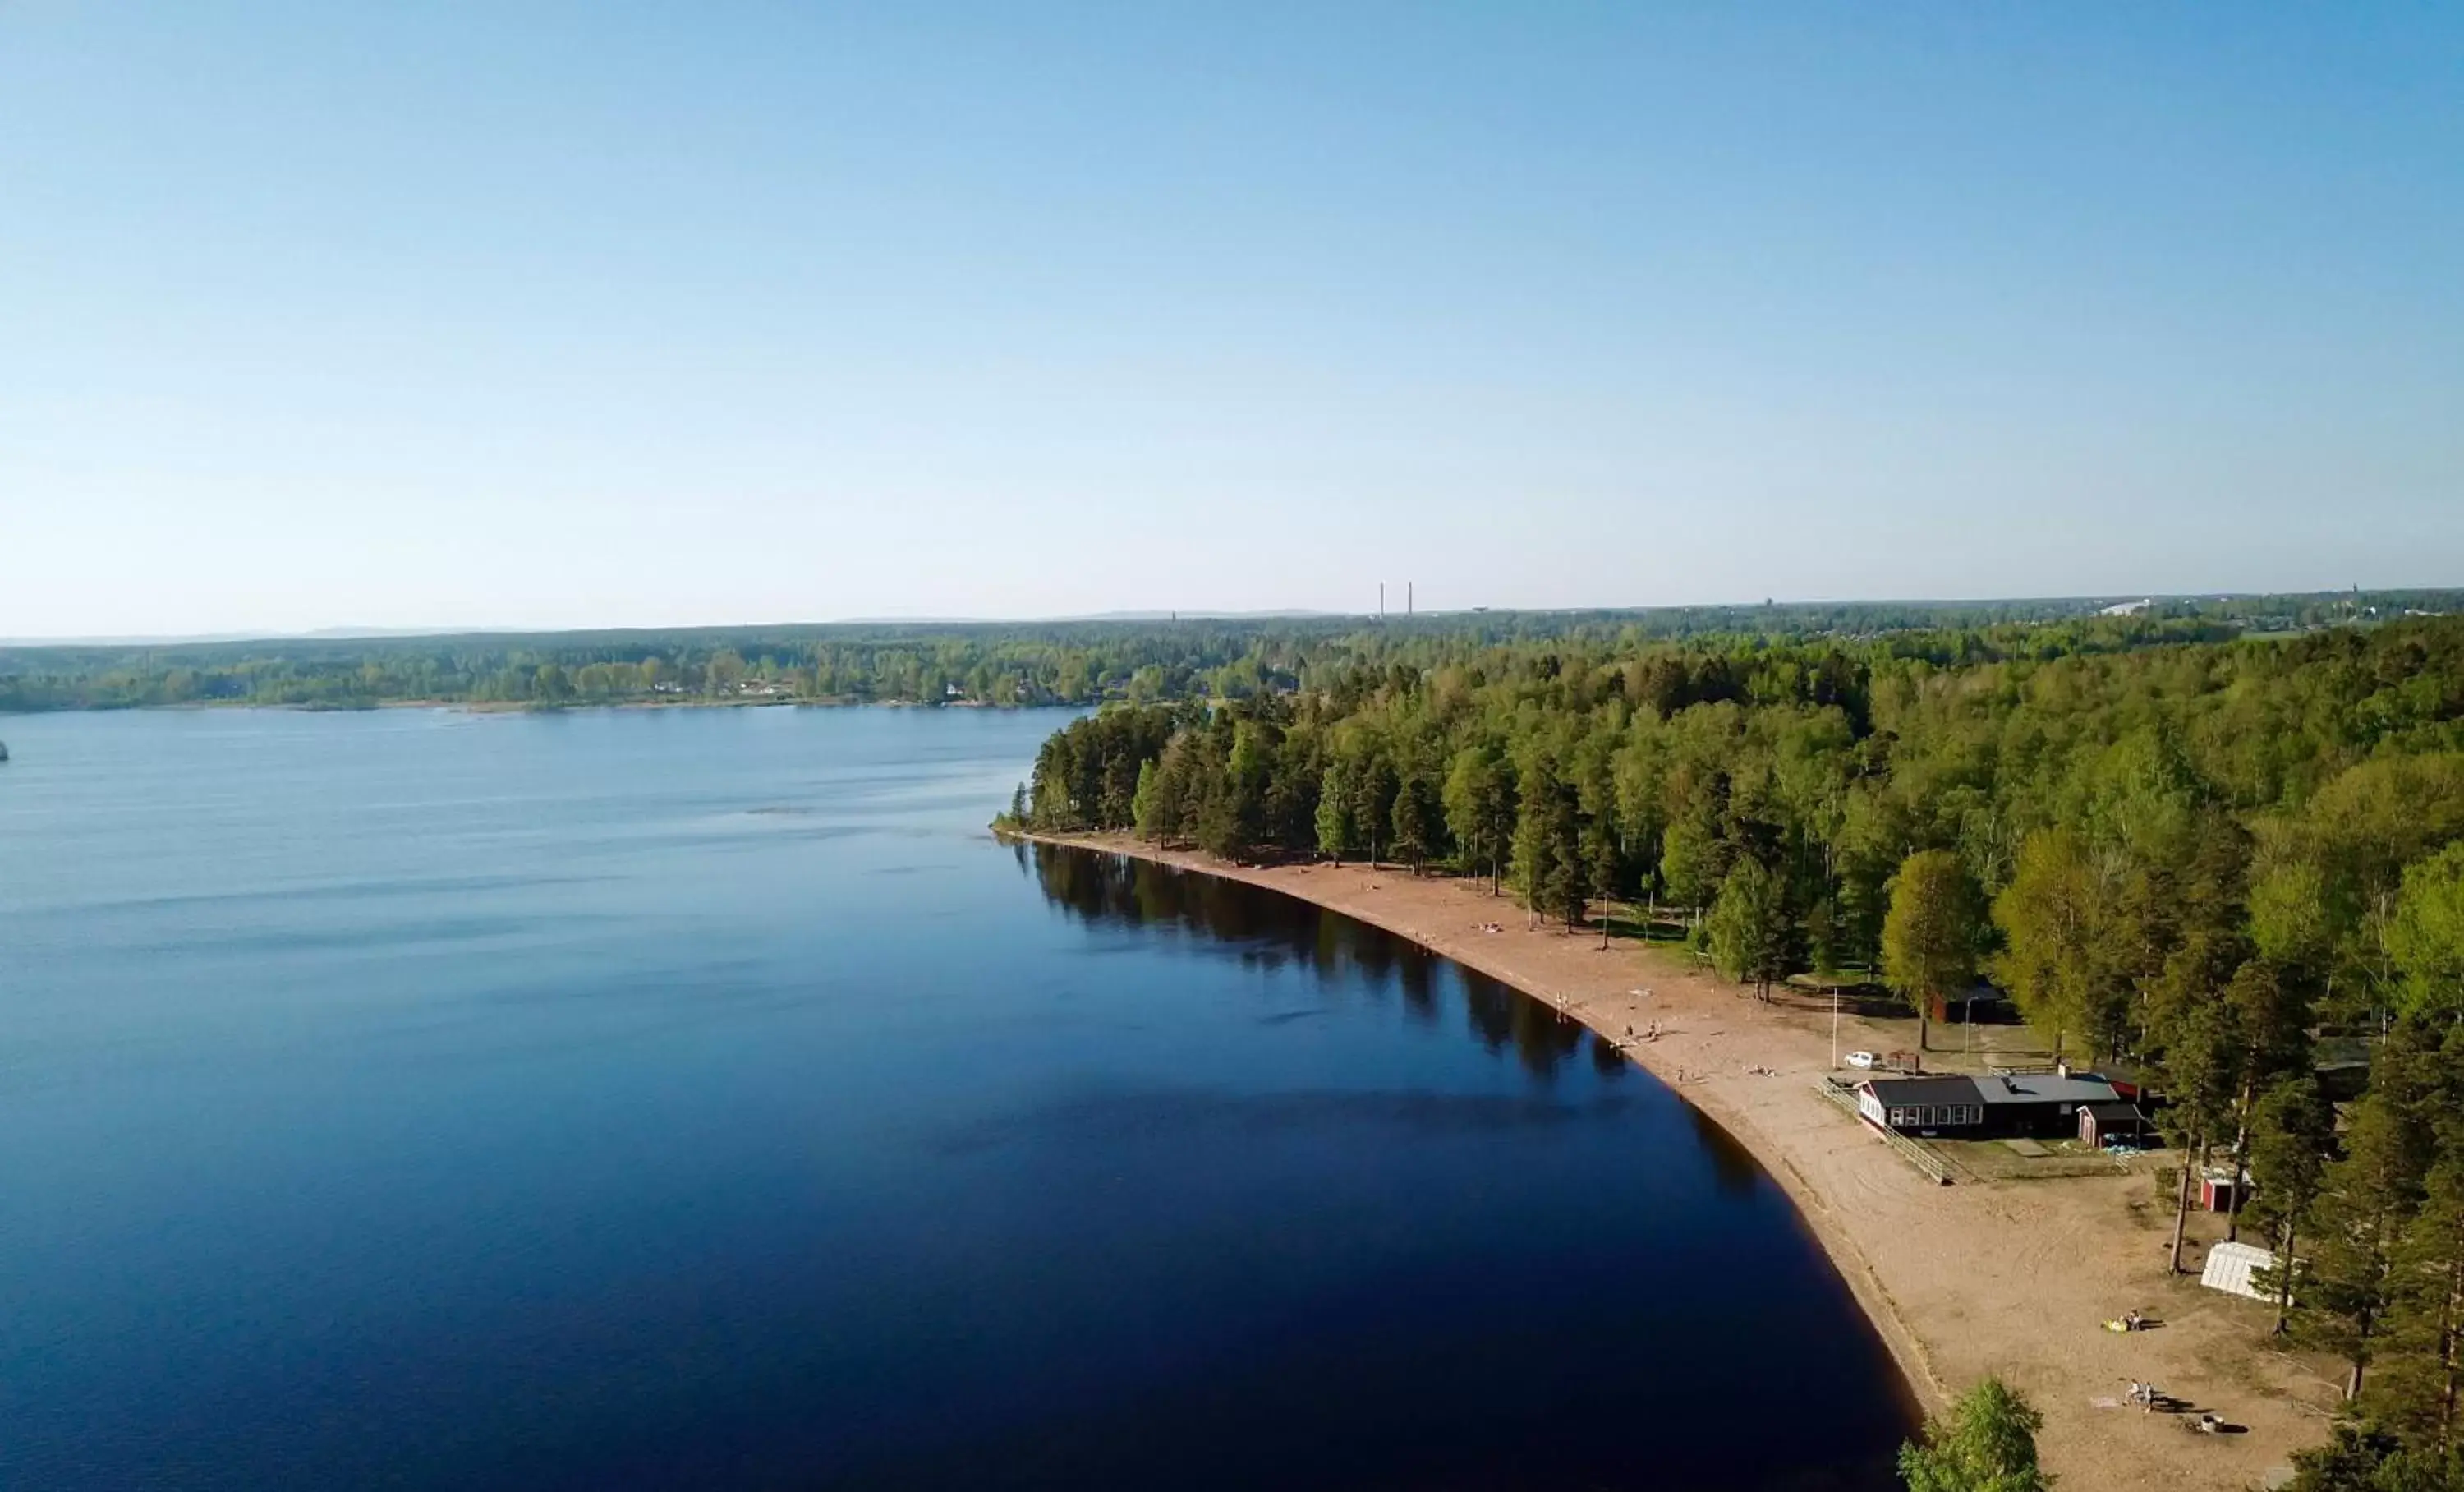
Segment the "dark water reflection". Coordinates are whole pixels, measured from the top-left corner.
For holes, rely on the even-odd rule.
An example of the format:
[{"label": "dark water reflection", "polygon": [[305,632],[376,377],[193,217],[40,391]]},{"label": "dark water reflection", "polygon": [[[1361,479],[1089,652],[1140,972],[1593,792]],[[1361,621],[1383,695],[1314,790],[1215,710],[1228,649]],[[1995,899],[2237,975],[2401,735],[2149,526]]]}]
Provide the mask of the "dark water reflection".
[{"label": "dark water reflection", "polygon": [[0,827],[0,1487],[234,1492],[295,1488],[1363,1489],[1881,1489],[1905,1420],[1884,1355],[1774,1188],[1723,1134],[1573,1023],[1407,943],[1258,889],[1079,854],[1004,852],[980,830],[1054,721],[995,712],[775,711],[311,715],[223,711],[10,720]]},{"label": "dark water reflection", "polygon": [[[1758,1164],[1726,1129],[1637,1073],[1610,1042],[1506,985],[1373,927],[1245,884],[1112,856],[1021,844],[1011,853],[1054,906],[1087,927],[1198,941],[1207,953],[1263,972],[1302,967],[1325,986],[1399,1001],[1414,1025],[1440,1026],[1453,1010],[1482,1051],[1512,1063],[1523,1079],[1522,1097],[1295,1096],[1267,1116],[1245,1110],[1242,1125],[1402,1126],[1423,1145],[1451,1128],[1557,1129],[1541,1143],[1586,1149],[1583,1194],[1595,1204],[1573,1240],[1554,1231],[1566,1220],[1508,1213],[1492,1220],[1527,1251],[1490,1288],[1528,1294],[1531,1314],[1510,1330],[1518,1348],[1478,1353],[1484,1369],[1446,1408],[1447,1374],[1415,1371],[1395,1385],[1353,1379],[1300,1417],[1360,1421],[1317,1431],[1332,1446],[1356,1434],[1373,1440],[1392,1394],[1411,1402],[1409,1434],[1452,1444],[1444,1458],[1389,1444],[1352,1466],[1326,1460],[1284,1475],[1305,1486],[1878,1488],[1896,1486],[1889,1456],[1909,1414],[1903,1391],[1828,1266],[1815,1256]],[[1562,1410],[1530,1422],[1523,1438],[1468,1430],[1518,1397],[1510,1379],[1528,1372],[1555,1385]],[[1194,1126],[1190,1114],[1168,1108],[1131,1121],[1157,1134]],[[1460,1317],[1498,1312],[1485,1290],[1438,1308]],[[1570,1290],[1588,1303],[1566,1318],[1551,1311]],[[1291,1010],[1262,1018],[1278,1023],[1312,1013]]]},{"label": "dark water reflection", "polygon": [[[1457,984],[1473,1035],[1491,1053],[1512,1052],[1530,1075],[1546,1081],[1587,1045],[1586,1028],[1476,970],[1458,967],[1415,944],[1349,919],[1320,914],[1307,904],[1238,882],[1121,857],[1089,854],[1049,845],[1016,843],[1010,852],[1054,904],[1090,925],[1204,935],[1246,965],[1272,971],[1295,965],[1332,980],[1354,979],[1371,991],[1396,991],[1417,1017],[1436,1019],[1441,969]],[[1612,1077],[1628,1064],[1613,1046],[1592,1040],[1594,1070]]]}]

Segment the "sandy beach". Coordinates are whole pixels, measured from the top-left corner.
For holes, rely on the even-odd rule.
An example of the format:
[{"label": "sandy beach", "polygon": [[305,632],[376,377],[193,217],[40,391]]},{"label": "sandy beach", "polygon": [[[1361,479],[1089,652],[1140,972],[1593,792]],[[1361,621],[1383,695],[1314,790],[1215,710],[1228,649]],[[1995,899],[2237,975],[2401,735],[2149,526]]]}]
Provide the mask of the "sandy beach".
[{"label": "sandy beach", "polygon": [[[2320,1365],[2269,1347],[2270,1309],[2167,1274],[2171,1202],[2146,1171],[2028,1180],[1965,1178],[1941,1187],[1816,1090],[1832,1062],[1829,1006],[1805,993],[1766,1005],[1670,952],[1528,925],[1524,913],[1479,883],[1355,865],[1236,866],[1112,835],[1040,836],[1268,886],[1396,933],[1545,1001],[1601,1034],[1730,1132],[1788,1192],[1929,1410],[1989,1372],[2023,1390],[2044,1414],[2044,1462],[2075,1492],[2162,1486],[2191,1492],[2256,1487],[2298,1448],[2322,1438],[2337,1392]],[[2247,1433],[2196,1436],[2176,1416],[2144,1414],[2123,1401],[2128,1379],[2146,1380]],[[1891,1050],[1913,1044],[1908,1022],[1840,1020],[1839,1050]],[[2161,1328],[2121,1335],[2101,1325],[2134,1306],[2162,1321]],[[2220,1219],[2193,1216],[2194,1237],[2221,1237]],[[1628,1039],[1658,1025],[1658,1040]]]}]

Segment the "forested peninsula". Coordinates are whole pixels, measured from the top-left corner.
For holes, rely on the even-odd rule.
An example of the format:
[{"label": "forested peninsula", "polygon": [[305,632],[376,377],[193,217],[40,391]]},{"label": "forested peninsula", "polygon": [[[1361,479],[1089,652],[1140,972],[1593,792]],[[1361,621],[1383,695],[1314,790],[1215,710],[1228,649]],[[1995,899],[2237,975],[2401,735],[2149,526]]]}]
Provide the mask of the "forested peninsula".
[{"label": "forested peninsula", "polygon": [[[2330,1446],[2302,1459],[2303,1488],[2464,1484],[2464,617],[2406,617],[2282,638],[2181,641],[2072,624],[1969,635],[1958,648],[1908,649],[1894,637],[1721,643],[1521,640],[1330,669],[1289,692],[1111,707],[1053,734],[1003,818],[1034,831],[1123,832],[1236,860],[1373,857],[1418,872],[1479,876],[1571,928],[1653,906],[1732,978],[1765,987],[1807,971],[1887,985],[1922,1013],[1981,974],[2001,985],[2039,1034],[2157,1090],[2182,1189],[2202,1163],[2243,1168],[2257,1187],[2240,1228],[2298,1265],[2268,1278],[2278,1336],[2341,1366],[2347,1409]],[[2322,1082],[2322,1070],[2360,1053],[2368,1071],[2359,1094]]]},{"label": "forested peninsula", "polygon": [[0,647],[0,712],[202,704],[344,708],[422,702],[540,708],[614,704],[855,703],[1071,705],[1195,698],[1236,699],[1312,688],[1361,666],[1427,668],[1466,649],[1531,641],[1626,652],[1651,642],[1686,641],[1740,652],[1809,636],[1883,645],[1900,655],[1945,664],[1986,657],[2308,629],[2368,618],[2464,608],[2464,591],[2383,591],[2149,601],[2070,600],[1671,608],[1611,612],[1460,612],[1413,616],[1189,617],[1018,623],[849,624],[627,631]]}]

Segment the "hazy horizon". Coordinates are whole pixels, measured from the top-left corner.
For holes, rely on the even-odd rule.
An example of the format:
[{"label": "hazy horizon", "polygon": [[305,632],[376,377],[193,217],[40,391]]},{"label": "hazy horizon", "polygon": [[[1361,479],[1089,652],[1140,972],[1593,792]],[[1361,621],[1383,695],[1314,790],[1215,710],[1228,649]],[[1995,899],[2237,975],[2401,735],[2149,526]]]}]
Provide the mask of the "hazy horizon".
[{"label": "hazy horizon", "polygon": [[[1149,609],[1031,615],[882,615],[837,617],[737,617],[642,625],[624,622],[541,628],[484,624],[374,627],[341,624],[286,632],[245,631],[187,633],[0,635],[0,647],[154,646],[251,642],[390,640],[467,636],[505,636],[686,632],[750,632],[817,628],[1023,627],[1116,622],[1130,625],[1169,620],[1232,622],[1376,620],[1380,614],[1374,607],[1366,610],[1281,609],[1277,610]],[[1560,613],[1750,611],[1762,608],[1891,607],[1956,609],[1966,607],[2110,604],[2145,600],[2156,603],[2417,591],[2464,591],[2464,585],[2323,587],[2283,591],[2234,590],[2122,593],[1969,596],[1777,597],[1585,607],[1419,607],[1408,613],[1398,605],[1383,614],[1386,618],[1467,616],[1482,612],[1538,615]]]},{"label": "hazy horizon", "polygon": [[1761,597],[2107,596],[2435,587],[2464,580],[2464,14],[2408,8],[2192,7],[2169,11],[1469,9],[794,8],[721,3],[663,14],[578,4],[380,9],[208,0],[192,5],[0,6],[0,637],[41,638],[667,628],[752,616],[1051,618],[1122,612],[1367,612],[1415,579],[1424,611],[1750,604]]}]

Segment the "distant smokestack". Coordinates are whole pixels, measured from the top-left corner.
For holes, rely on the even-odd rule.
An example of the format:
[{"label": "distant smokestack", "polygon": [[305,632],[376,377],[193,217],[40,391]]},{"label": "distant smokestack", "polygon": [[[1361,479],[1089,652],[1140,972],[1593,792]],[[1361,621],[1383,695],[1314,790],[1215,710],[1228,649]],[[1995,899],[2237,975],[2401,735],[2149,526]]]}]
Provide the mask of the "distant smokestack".
[{"label": "distant smokestack", "polygon": [[1380,582],[1378,586],[1378,616],[1381,621],[1385,613],[1385,583]]},{"label": "distant smokestack", "polygon": [[1414,583],[1407,581],[1407,618],[1414,613]]}]

